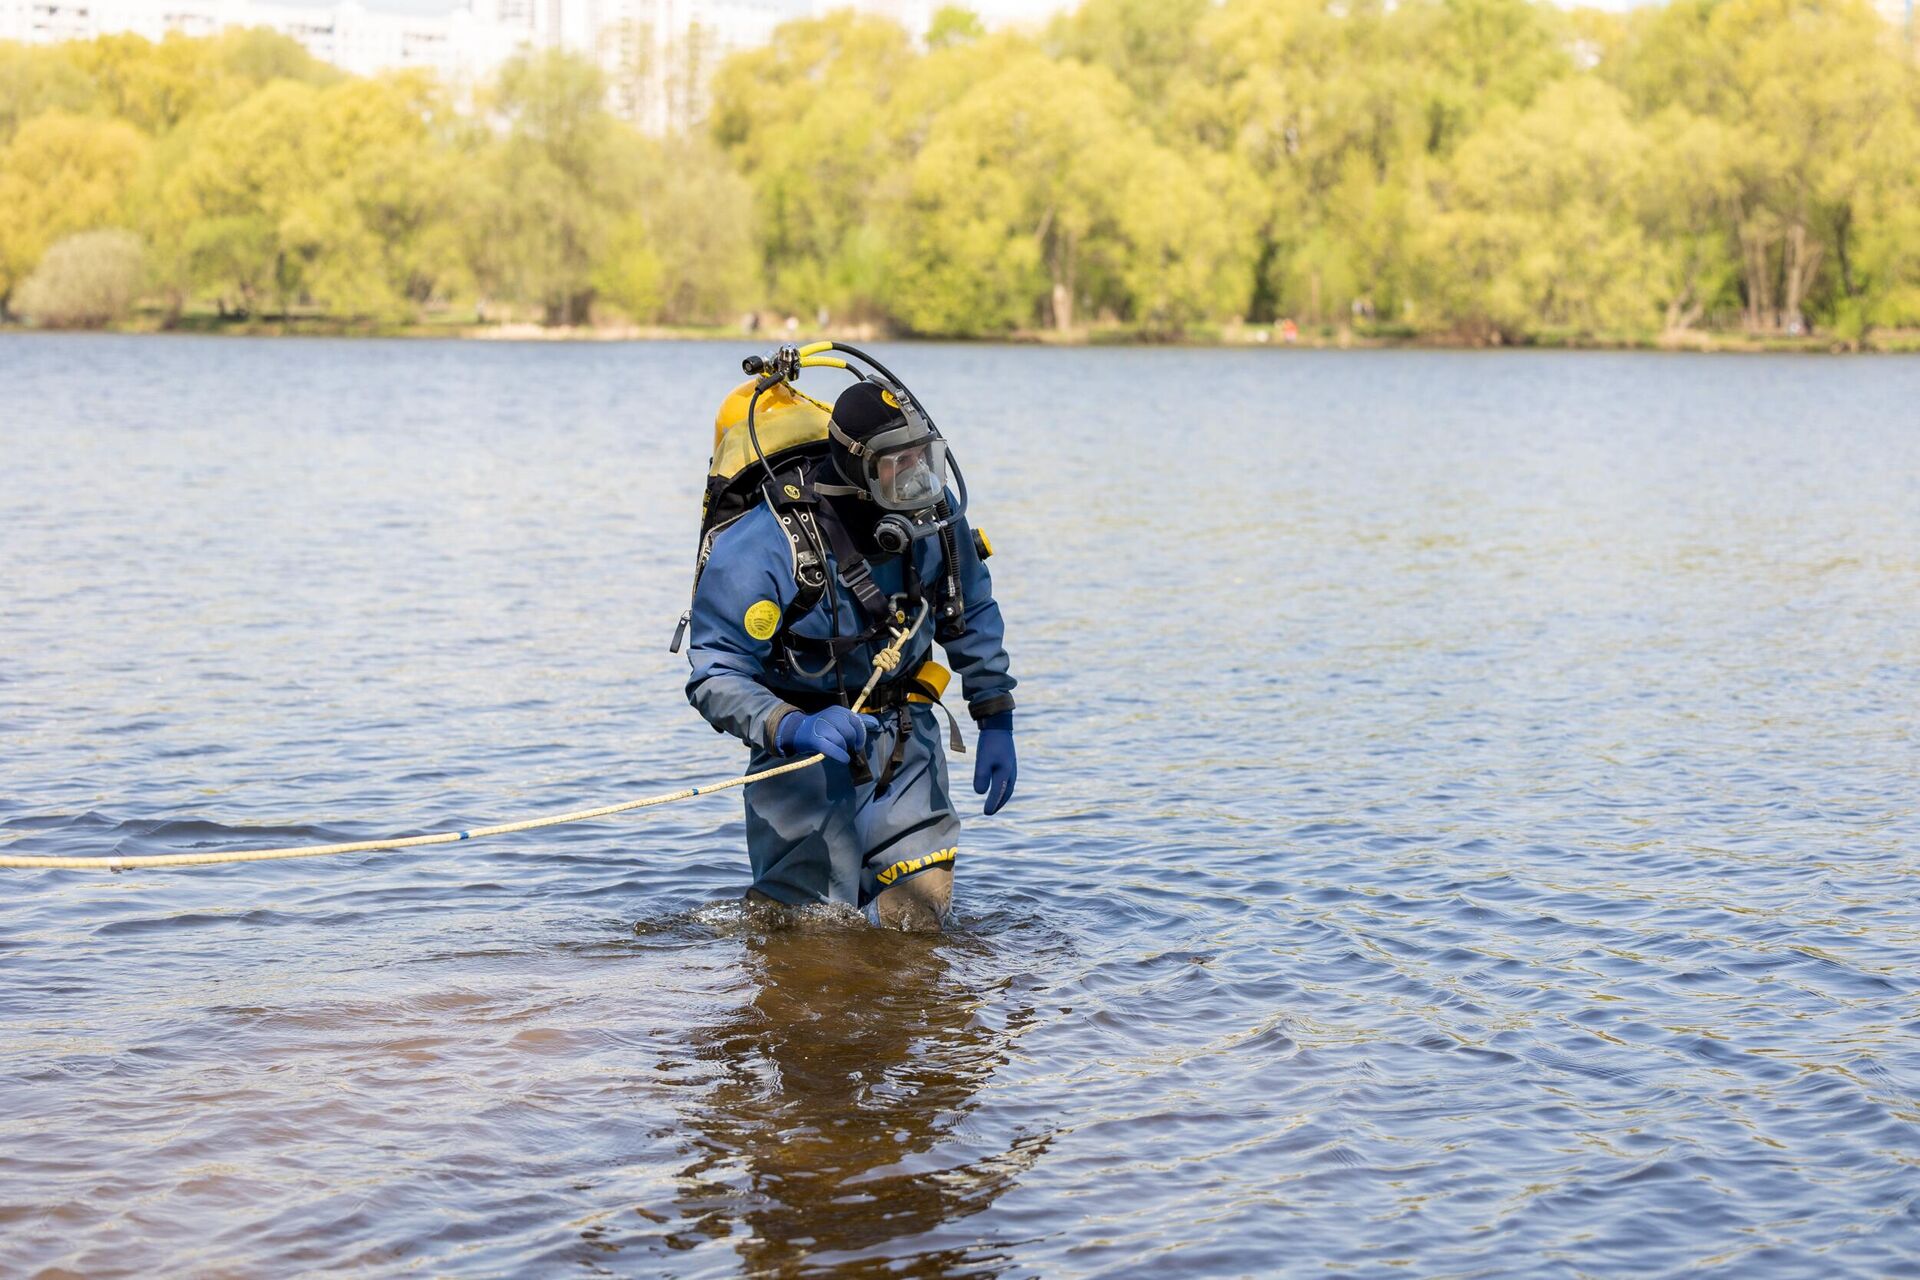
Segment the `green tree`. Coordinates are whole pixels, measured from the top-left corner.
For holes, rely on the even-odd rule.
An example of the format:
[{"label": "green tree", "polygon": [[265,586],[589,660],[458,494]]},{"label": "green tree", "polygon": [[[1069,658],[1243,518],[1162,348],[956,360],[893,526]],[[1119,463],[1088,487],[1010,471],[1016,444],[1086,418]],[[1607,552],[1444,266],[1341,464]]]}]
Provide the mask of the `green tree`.
[{"label": "green tree", "polygon": [[555,51],[520,56],[503,67],[486,101],[505,126],[504,136],[481,153],[488,172],[480,190],[481,207],[468,226],[468,253],[475,278],[489,294],[535,302],[550,325],[587,323],[595,296],[594,272],[634,202],[637,179],[645,160],[645,141],[606,111],[606,82],[594,64],[569,54]]},{"label": "green tree", "polygon": [[1329,260],[1341,256],[1338,231],[1318,229],[1317,205],[1344,170],[1344,154],[1362,149],[1383,172],[1400,149],[1393,136],[1397,113],[1395,100],[1370,101],[1380,86],[1356,71],[1367,64],[1355,51],[1378,33],[1371,15],[1365,32],[1316,0],[1233,0],[1200,20],[1193,33],[1197,87],[1177,95],[1169,125],[1206,150],[1228,155],[1256,195],[1250,272],[1241,292],[1241,308],[1258,321],[1286,313],[1314,315],[1331,302],[1324,277]]},{"label": "green tree", "polygon": [[[1861,212],[1875,205],[1887,179],[1911,174],[1915,153],[1912,69],[1891,56],[1886,25],[1865,4],[1812,3],[1808,0],[1731,0],[1712,20],[1713,35],[1735,47],[1734,70],[1744,109],[1740,238],[1751,327],[1799,326],[1818,292],[1830,316],[1836,293],[1857,300],[1865,287],[1852,266]],[[1832,272],[1822,290],[1822,268]]]},{"label": "green tree", "polygon": [[636,321],[653,321],[662,317],[665,295],[665,267],[655,247],[655,236],[646,218],[636,214],[620,219],[610,234],[607,245],[593,271],[591,282],[596,293]]},{"label": "green tree", "polygon": [[1151,116],[1157,114],[1174,82],[1192,73],[1197,28],[1212,7],[1210,0],[1086,0],[1076,9],[1055,21],[1047,41],[1050,53],[1107,68],[1131,90],[1136,106]]},{"label": "green tree", "polygon": [[1168,125],[1199,146],[1232,155],[1265,197],[1254,231],[1255,250],[1246,310],[1256,320],[1289,313],[1313,320],[1344,319],[1353,311],[1400,310],[1413,269],[1404,248],[1414,230],[1405,222],[1422,205],[1413,196],[1491,108],[1529,102],[1543,85],[1571,70],[1559,21],[1548,8],[1518,0],[1415,0],[1389,9],[1374,0],[1339,5],[1328,0],[1230,0],[1200,19],[1193,36],[1194,81],[1175,79]]},{"label": "green tree", "polygon": [[0,152],[0,317],[7,315],[11,293],[54,241],[72,233],[114,224],[123,216],[125,199],[141,163],[146,144],[138,132],[126,124],[53,111],[27,122]]},{"label": "green tree", "polygon": [[1401,48],[1413,51],[1427,130],[1427,151],[1446,155],[1473,130],[1487,113],[1504,106],[1525,107],[1549,84],[1572,72],[1571,32],[1564,14],[1554,6],[1529,0],[1428,0],[1393,11],[1392,20]]},{"label": "green tree", "polygon": [[234,27],[210,38],[192,38],[173,32],[157,43],[131,33],[112,34],[66,46],[66,55],[93,85],[95,107],[152,135],[163,134],[194,115],[228,109],[271,82],[287,80],[322,88],[347,79],[336,69],[316,59],[293,39],[267,29]]},{"label": "green tree", "polygon": [[312,199],[319,179],[315,154],[320,92],[294,81],[278,81],[197,125],[184,159],[168,177],[161,196],[170,233],[167,248],[178,255],[181,270],[192,287],[214,292],[224,313],[233,308],[250,314],[270,297],[284,316],[303,288],[305,263],[298,244],[304,203]]},{"label": "green tree", "polygon": [[1635,194],[1660,278],[1658,291],[1664,299],[1663,327],[1669,334],[1694,327],[1709,311],[1738,301],[1739,270],[1729,230],[1740,192],[1734,169],[1736,141],[1728,127],[1720,121],[1676,105],[1665,108],[1646,123],[1647,161],[1639,170],[1641,187]]},{"label": "green tree", "polygon": [[976,86],[937,119],[913,165],[897,279],[896,313],[910,328],[931,333],[991,333],[1043,321],[1062,331],[1072,329],[1086,306],[1175,328],[1217,304],[1222,269],[1234,239],[1231,230],[1216,235],[1217,208],[1196,193],[1202,178],[1177,152],[1158,146],[1145,128],[1127,118],[1127,91],[1105,68],[1053,63],[1031,52]]},{"label": "green tree", "polygon": [[757,210],[763,267],[775,306],[806,312],[823,306],[838,314],[876,314],[884,279],[886,212],[901,199],[900,164],[889,101],[902,80],[911,79],[915,61],[905,32],[895,23],[842,11],[821,19],[783,24],[767,47],[734,55],[714,77],[711,134],[751,185]]},{"label": "green tree", "polygon": [[640,186],[639,203],[662,267],[660,318],[670,323],[711,323],[735,318],[752,300],[758,286],[752,189],[711,145],[698,137],[665,141]]},{"label": "green tree", "polygon": [[[1736,272],[1747,327],[1763,332],[1843,315],[1857,331],[1876,310],[1875,294],[1902,290],[1901,255],[1881,251],[1890,242],[1877,219],[1899,220],[1900,194],[1915,166],[1915,71],[1888,25],[1864,4],[1841,0],[1677,0],[1672,6],[1635,15],[1598,73],[1624,89],[1637,111],[1664,123],[1654,131],[1684,149],[1672,160],[1695,168],[1676,177],[1690,215],[1685,230],[1668,215],[1672,199],[1655,199],[1660,237],[1695,252],[1709,239],[1723,239]],[[1863,256],[1863,239],[1877,247]]]},{"label": "green tree", "polygon": [[986,29],[978,14],[968,8],[958,5],[944,5],[932,15],[926,35],[927,48],[936,51],[972,43],[985,37]]},{"label": "green tree", "polygon": [[5,146],[26,121],[49,111],[80,114],[90,110],[96,93],[91,79],[73,62],[70,45],[36,47],[0,40],[0,146]]},{"label": "green tree", "polygon": [[452,109],[443,91],[421,72],[343,82],[324,91],[317,102],[311,156],[317,184],[309,199],[293,206],[298,221],[288,234],[307,261],[307,285],[336,311],[398,319],[431,298],[446,282],[459,276],[462,257],[447,198],[453,189]]},{"label": "green tree", "polygon": [[1422,241],[1429,297],[1440,309],[1436,319],[1473,333],[1490,333],[1511,341],[1547,325],[1588,333],[1650,332],[1663,308],[1653,254],[1638,220],[1633,196],[1647,148],[1617,91],[1592,79],[1572,79],[1552,86],[1527,110],[1504,107],[1460,147],[1442,187],[1443,209],[1429,223]]},{"label": "green tree", "polygon": [[1174,336],[1209,318],[1236,313],[1245,298],[1245,282],[1252,265],[1255,202],[1229,157],[1187,154],[1153,143],[1143,134],[1135,134],[1122,156],[1129,160],[1117,194],[1115,276],[1119,289],[1112,301],[1118,314],[1150,330]]},{"label": "green tree", "polygon": [[617,224],[592,278],[597,291],[634,320],[706,325],[734,318],[749,302],[757,285],[750,188],[709,144],[694,138],[670,139],[652,149],[636,187],[634,206]]},{"label": "green tree", "polygon": [[114,34],[69,46],[71,59],[92,81],[100,108],[151,135],[166,131],[205,102],[213,81],[206,68],[208,42],[173,36],[157,45],[136,34]]}]

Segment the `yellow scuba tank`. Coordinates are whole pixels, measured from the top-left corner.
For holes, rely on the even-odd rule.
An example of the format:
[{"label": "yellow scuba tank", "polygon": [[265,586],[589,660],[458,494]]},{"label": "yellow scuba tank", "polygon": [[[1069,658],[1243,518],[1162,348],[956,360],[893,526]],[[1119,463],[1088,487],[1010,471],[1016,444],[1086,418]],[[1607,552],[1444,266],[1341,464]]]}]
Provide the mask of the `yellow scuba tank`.
[{"label": "yellow scuba tank", "polygon": [[[754,410],[754,431],[767,458],[775,461],[790,450],[810,444],[826,444],[831,408],[787,383],[779,383],[763,391]],[[716,415],[709,477],[730,481],[761,460],[747,427],[748,406],[757,383],[750,379],[737,385],[724,399]]]},{"label": "yellow scuba tank", "polygon": [[[713,444],[701,507],[700,538],[695,571],[695,587],[718,533],[762,503],[768,467],[776,471],[828,454],[831,407],[782,381],[755,393],[760,381],[751,378],[732,389],[723,400],[715,416]],[[690,609],[677,625],[669,651],[677,652],[690,620]]]}]

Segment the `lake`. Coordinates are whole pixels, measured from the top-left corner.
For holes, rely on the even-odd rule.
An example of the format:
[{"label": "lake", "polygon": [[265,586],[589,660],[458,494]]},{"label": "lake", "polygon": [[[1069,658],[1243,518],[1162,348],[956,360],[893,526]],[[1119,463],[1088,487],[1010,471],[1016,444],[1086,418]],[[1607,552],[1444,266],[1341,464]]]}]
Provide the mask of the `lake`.
[{"label": "lake", "polygon": [[[929,403],[967,470],[1019,676],[1019,791],[993,820],[967,789],[953,928],[938,939],[885,933],[830,911],[777,920],[749,914],[739,795],[444,848],[160,872],[0,871],[0,1274],[1242,1276],[1920,1275],[1920,360],[1595,354],[1032,348],[896,344],[875,351]],[[746,752],[692,713],[668,639],[686,600],[711,418],[752,344],[458,344],[12,335],[0,354],[0,852],[75,855],[231,849],[463,828],[661,792],[741,772]]]}]

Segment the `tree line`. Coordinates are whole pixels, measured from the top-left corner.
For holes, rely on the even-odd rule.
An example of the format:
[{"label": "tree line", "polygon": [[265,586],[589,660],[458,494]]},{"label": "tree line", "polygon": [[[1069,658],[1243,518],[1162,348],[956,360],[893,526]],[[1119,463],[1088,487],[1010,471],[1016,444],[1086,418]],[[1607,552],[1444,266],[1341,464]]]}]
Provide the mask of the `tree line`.
[{"label": "tree line", "polygon": [[107,321],[141,298],[172,323],[198,309],[233,317],[305,313],[394,325],[449,311],[550,322],[727,323],[760,308],[917,334],[967,336],[1106,326],[1171,337],[1271,321],[1496,341],[1642,337],[1708,327],[1860,338],[1872,329],[1920,326],[1920,77],[1908,38],[1859,0],[1684,0],[1618,15],[1520,0],[1091,0],[1038,33],[987,32],[966,9],[943,9],[919,40],[887,20],[845,12],[781,26],[768,45],[727,58],[669,136],[645,136],[609,109],[622,97],[593,63],[557,52],[527,53],[478,86],[448,86],[419,71],[351,78],[263,30],[152,42],[130,35],[40,48],[0,44],[0,312],[68,323]]}]

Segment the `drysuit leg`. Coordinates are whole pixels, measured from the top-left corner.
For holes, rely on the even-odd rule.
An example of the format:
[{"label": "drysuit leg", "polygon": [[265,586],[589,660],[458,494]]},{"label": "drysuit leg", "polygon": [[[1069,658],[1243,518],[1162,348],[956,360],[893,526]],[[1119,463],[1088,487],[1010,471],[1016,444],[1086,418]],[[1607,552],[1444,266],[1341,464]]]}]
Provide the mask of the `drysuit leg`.
[{"label": "drysuit leg", "polygon": [[[827,902],[861,905],[862,861],[856,821],[857,795],[846,765],[829,760],[817,766],[749,784],[744,790],[748,852],[754,879],[752,890],[777,902],[793,906]],[[749,764],[753,773],[791,762],[788,758],[756,750]]]},{"label": "drysuit leg", "polygon": [[[861,908],[888,894],[882,922],[905,927],[930,927],[945,910],[950,893],[952,864],[958,852],[959,822],[952,808],[938,722],[930,707],[915,706],[902,759],[883,794],[875,797],[876,783],[855,784],[846,766],[832,761],[745,787],[746,826],[754,892],[789,906],[836,901]],[[876,778],[885,771],[898,737],[897,721],[889,715],[867,746],[868,763]],[[756,749],[749,768],[755,773],[789,761]]]},{"label": "drysuit leg", "polygon": [[[910,929],[937,929],[950,901],[953,865],[958,853],[960,824],[951,803],[939,722],[930,706],[913,706],[904,752],[883,795],[875,796],[872,787],[864,787],[855,821],[864,857],[863,902],[872,901],[881,925]],[[876,775],[883,772],[898,740],[897,721],[890,717],[882,721],[890,727],[869,744],[869,758]]]}]

